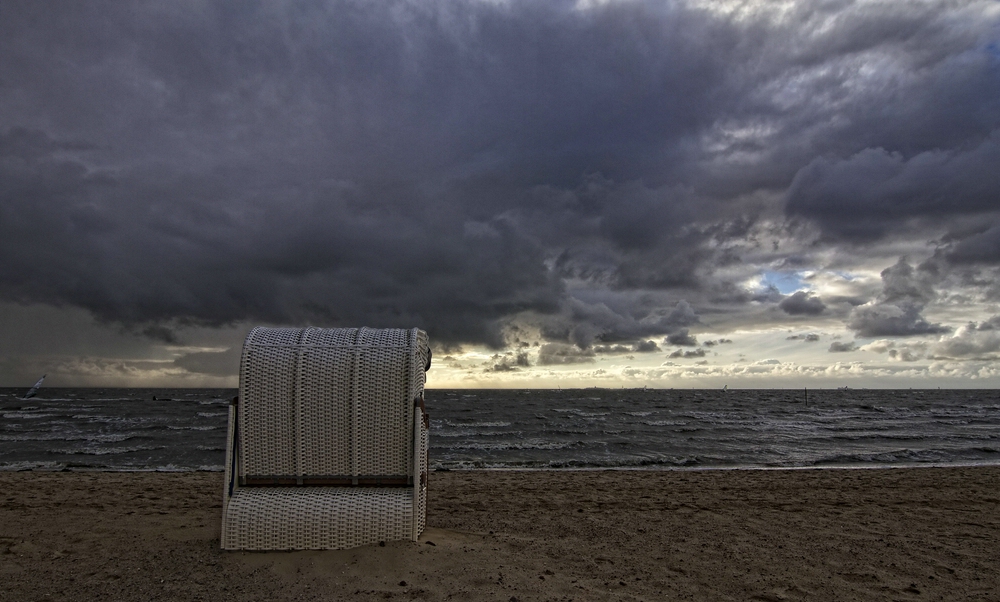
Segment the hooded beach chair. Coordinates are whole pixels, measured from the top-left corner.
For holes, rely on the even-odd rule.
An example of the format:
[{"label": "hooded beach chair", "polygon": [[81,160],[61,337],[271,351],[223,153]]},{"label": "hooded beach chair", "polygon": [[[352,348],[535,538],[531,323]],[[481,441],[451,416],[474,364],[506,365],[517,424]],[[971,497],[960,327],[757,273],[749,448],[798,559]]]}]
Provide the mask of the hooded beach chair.
[{"label": "hooded beach chair", "polygon": [[425,373],[431,363],[427,335],[420,330],[356,328],[255,328],[248,334],[241,354],[239,395],[230,408],[221,543],[224,550],[344,549],[383,541],[417,539],[425,525],[428,429],[423,400]]}]

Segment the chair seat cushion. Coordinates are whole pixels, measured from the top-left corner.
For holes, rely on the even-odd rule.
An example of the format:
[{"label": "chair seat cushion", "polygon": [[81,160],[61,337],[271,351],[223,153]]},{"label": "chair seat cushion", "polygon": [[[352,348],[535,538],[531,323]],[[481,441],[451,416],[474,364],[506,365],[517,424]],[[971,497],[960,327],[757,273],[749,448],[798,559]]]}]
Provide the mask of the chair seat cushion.
[{"label": "chair seat cushion", "polygon": [[412,487],[245,487],[235,491],[226,509],[224,548],[250,550],[343,549],[385,541],[409,539],[413,528],[413,503],[414,491]]}]

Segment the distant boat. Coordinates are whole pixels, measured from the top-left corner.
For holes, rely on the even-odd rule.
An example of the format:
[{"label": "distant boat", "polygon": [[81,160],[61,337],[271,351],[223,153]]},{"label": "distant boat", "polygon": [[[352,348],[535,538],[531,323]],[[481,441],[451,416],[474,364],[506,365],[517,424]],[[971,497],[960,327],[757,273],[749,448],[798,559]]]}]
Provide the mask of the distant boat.
[{"label": "distant boat", "polygon": [[22,399],[29,399],[35,396],[38,390],[48,374],[44,374],[24,396]]}]

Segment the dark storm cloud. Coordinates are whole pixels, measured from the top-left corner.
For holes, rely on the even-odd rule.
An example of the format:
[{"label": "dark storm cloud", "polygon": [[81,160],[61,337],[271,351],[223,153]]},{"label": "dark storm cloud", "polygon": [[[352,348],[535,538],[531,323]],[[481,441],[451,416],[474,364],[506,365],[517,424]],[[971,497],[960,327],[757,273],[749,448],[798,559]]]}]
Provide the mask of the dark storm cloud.
[{"label": "dark storm cloud", "polygon": [[852,311],[847,323],[848,327],[856,331],[857,335],[865,337],[894,336],[906,336],[947,333],[950,329],[939,324],[928,323],[920,314],[920,308],[916,306],[907,304],[876,304],[869,306],[861,306]]},{"label": "dark storm cloud", "polygon": [[819,315],[827,308],[818,296],[802,291],[798,291],[783,299],[777,306],[790,315]]},{"label": "dark storm cloud", "polygon": [[681,299],[671,308],[662,307],[660,302],[653,302],[652,306],[644,300],[610,294],[576,291],[577,298],[571,299],[567,304],[567,310],[563,314],[548,316],[542,320],[541,334],[546,340],[560,342],[571,342],[582,349],[588,348],[595,342],[611,343],[635,340],[654,335],[683,333],[685,338],[688,331],[686,327],[699,322],[699,317],[687,301]]},{"label": "dark storm cloud", "polygon": [[994,224],[981,231],[973,233],[955,243],[946,255],[947,259],[956,264],[980,263],[995,264],[1000,263],[1000,224]]},{"label": "dark storm cloud", "polygon": [[[980,2],[909,5],[801,4],[776,21],[763,13],[740,21],[680,2],[614,2],[586,10],[569,3],[444,1],[367,3],[319,2],[92,2],[59,5],[9,1],[0,4],[0,291],[0,300],[82,307],[104,322],[120,324],[162,341],[176,341],[172,328],[243,321],[424,327],[441,344],[482,343],[501,348],[514,316],[529,315],[542,335],[539,364],[587,360],[592,344],[635,344],[652,336],[686,341],[706,298],[735,310],[755,300],[716,272],[741,263],[760,218],[784,208],[791,218],[816,224],[829,237],[869,242],[914,219],[931,223],[996,211],[1000,84],[994,12]],[[861,332],[935,332],[919,315],[923,301],[889,299],[888,285],[879,312],[852,315],[852,327]],[[999,262],[993,230],[981,228],[947,247],[952,262]],[[809,315],[819,304],[788,302],[784,311]],[[779,302],[776,289],[756,301]]]},{"label": "dark storm cloud", "polygon": [[670,345],[689,346],[696,346],[698,343],[696,337],[690,334],[687,328],[683,328],[675,332],[670,334],[666,337],[665,342]]},{"label": "dark storm cloud", "polygon": [[[623,255],[640,253],[691,219],[669,189],[649,188],[631,180],[659,163],[675,141],[713,119],[698,104],[722,78],[722,64],[687,27],[706,32],[711,21],[690,11],[638,6],[578,16],[572,9],[528,3],[504,7],[477,3],[368,4],[314,3],[71,6],[57,15],[30,3],[3,5],[3,109],[34,129],[17,126],[4,132],[3,197],[4,297],[85,307],[103,320],[139,324],[170,320],[214,325],[242,319],[280,322],[418,324],[433,330],[437,340],[502,344],[500,319],[522,311],[553,312],[566,302],[560,279],[544,262],[558,238],[606,239]],[[580,195],[568,207],[537,205],[530,196],[539,184]],[[539,242],[560,220],[571,226],[567,235]],[[80,139],[95,150],[63,151]],[[599,186],[581,179],[602,172]],[[694,50],[684,62],[669,59]]]},{"label": "dark storm cloud", "polygon": [[928,322],[920,313],[926,304],[934,298],[933,282],[937,275],[923,267],[915,269],[904,259],[900,259],[896,264],[882,271],[883,291],[875,301],[854,308],[848,317],[847,326],[862,337],[909,336],[945,333],[951,331],[948,327]]},{"label": "dark storm cloud", "polygon": [[649,353],[661,350],[660,349],[656,342],[651,340],[646,340],[635,343],[632,350],[637,353]]},{"label": "dark storm cloud", "polygon": [[[828,230],[842,236],[861,239],[880,236],[888,230],[906,225],[906,220],[912,218],[938,219],[943,216],[992,212],[997,210],[997,200],[1000,196],[1000,143],[1000,133],[994,131],[989,138],[970,150],[931,150],[909,157],[882,149],[867,149],[844,160],[817,159],[799,171],[789,190],[789,212],[810,216]],[[956,258],[967,260],[990,255],[990,244],[969,242],[960,250],[956,250]],[[984,76],[1000,81],[1000,69]]]}]

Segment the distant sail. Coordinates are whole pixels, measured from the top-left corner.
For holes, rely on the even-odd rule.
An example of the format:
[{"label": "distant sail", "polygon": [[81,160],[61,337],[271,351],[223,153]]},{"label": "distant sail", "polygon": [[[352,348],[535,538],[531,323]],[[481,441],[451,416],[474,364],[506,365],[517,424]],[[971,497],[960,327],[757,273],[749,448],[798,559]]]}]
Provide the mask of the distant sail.
[{"label": "distant sail", "polygon": [[30,390],[26,393],[22,399],[28,399],[34,397],[48,374],[45,374],[38,380]]}]

